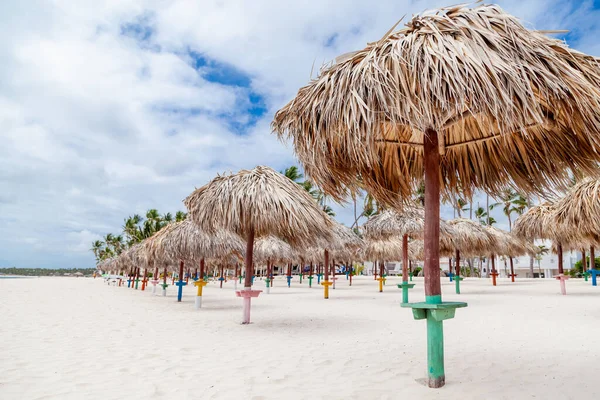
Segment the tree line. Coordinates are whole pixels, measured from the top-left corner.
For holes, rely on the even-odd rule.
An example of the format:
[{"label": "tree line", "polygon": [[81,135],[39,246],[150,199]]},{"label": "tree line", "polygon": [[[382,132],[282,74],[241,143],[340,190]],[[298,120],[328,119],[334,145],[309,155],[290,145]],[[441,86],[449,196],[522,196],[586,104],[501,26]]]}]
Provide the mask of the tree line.
[{"label": "tree line", "polygon": [[145,213],[145,218],[138,214],[129,217],[124,220],[124,224],[122,228],[122,233],[117,234],[109,233],[104,236],[103,239],[94,241],[90,250],[94,255],[97,262],[117,256],[132,246],[153,235],[171,222],[178,222],[186,219],[187,213],[181,211],[177,211],[174,217],[171,213],[160,214],[157,209],[150,209]]},{"label": "tree line", "polygon": [[60,269],[34,268],[18,268],[13,267],[9,268],[0,268],[0,275],[9,275],[32,276],[52,276],[57,275],[61,276],[67,273],[72,274],[80,272],[85,275],[89,275],[93,274],[96,269],[94,268],[82,268]]}]

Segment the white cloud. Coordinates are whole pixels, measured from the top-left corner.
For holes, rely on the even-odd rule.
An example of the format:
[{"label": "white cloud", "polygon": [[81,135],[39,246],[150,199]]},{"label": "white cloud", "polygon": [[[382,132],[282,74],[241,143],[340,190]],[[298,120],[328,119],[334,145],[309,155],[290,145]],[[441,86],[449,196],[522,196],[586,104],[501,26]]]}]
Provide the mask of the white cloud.
[{"label": "white cloud", "polygon": [[[318,1],[284,2],[271,0],[243,1],[187,1],[121,0],[101,1],[40,0],[27,2],[0,2],[0,172],[0,266],[93,266],[93,258],[87,250],[92,240],[107,232],[118,232],[125,216],[155,207],[164,212],[183,209],[182,198],[220,172],[267,164],[279,169],[295,162],[291,150],[271,135],[269,125],[273,112],[287,101],[309,80],[312,69],[342,53],[361,48],[368,42],[378,39],[402,16],[449,3],[445,1]],[[502,1],[505,8],[542,29],[572,28],[581,38],[572,44],[584,50],[597,51],[596,36],[596,12],[590,11],[592,2],[528,1]],[[196,72],[190,50],[225,66],[249,81],[248,87],[236,87],[209,81],[206,66]],[[261,96],[266,112],[258,117],[248,113],[250,95]],[[334,206],[341,222],[353,223],[352,209]],[[135,23],[146,25],[136,31]]]}]

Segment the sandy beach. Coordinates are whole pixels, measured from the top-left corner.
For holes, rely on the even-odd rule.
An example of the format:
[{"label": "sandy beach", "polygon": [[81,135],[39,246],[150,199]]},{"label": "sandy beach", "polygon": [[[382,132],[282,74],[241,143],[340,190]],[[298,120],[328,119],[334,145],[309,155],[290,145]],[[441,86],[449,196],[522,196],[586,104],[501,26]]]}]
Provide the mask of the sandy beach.
[{"label": "sandy beach", "polygon": [[[183,303],[176,303],[176,290],[169,286],[167,298],[140,291],[106,285],[102,279],[44,278],[0,280],[0,299],[2,358],[0,365],[0,399],[18,399],[394,399],[400,397],[418,399],[591,399],[600,397],[600,389],[592,379],[600,352],[594,344],[600,328],[600,303],[593,301],[599,289],[581,280],[567,281],[568,296],[560,296],[558,281],[520,279],[514,284],[502,279],[495,288],[486,279],[466,279],[462,284],[462,295],[453,295],[453,284],[442,279],[445,299],[467,301],[470,307],[458,310],[456,318],[445,323],[446,385],[443,389],[427,389],[422,383],[426,366],[425,322],[413,320],[410,310],[400,309],[401,291],[394,286],[401,278],[390,278],[382,294],[371,277],[356,278],[351,288],[342,276],[329,300],[322,299],[322,289],[295,282],[289,289],[280,276],[269,295],[263,293],[253,304],[253,325],[241,326],[241,300],[235,297],[231,280],[221,290],[215,282],[206,287],[202,310],[194,310],[194,287],[185,287]],[[417,286],[412,292],[411,302],[424,299],[422,279],[415,279]],[[265,282],[257,281],[257,288],[263,288]]]}]

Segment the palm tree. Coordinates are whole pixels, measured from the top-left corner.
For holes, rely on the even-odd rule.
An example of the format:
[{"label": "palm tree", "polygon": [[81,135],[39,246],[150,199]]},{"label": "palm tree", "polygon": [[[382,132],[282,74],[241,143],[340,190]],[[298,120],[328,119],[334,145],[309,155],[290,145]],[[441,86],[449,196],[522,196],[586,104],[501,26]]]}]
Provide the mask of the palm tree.
[{"label": "palm tree", "polygon": [[282,174],[290,179],[295,182],[302,185],[304,183],[302,182],[298,182],[304,177],[303,175],[299,170],[297,166],[290,166],[283,171]]},{"label": "palm tree", "polygon": [[[538,265],[539,275],[541,278],[541,265],[540,265],[542,257],[545,255],[549,252],[549,249],[544,245],[538,245],[537,248],[535,259],[538,261]],[[532,276],[533,278],[533,273]]]},{"label": "palm tree", "polygon": [[127,238],[127,245],[130,246],[141,241],[142,237],[142,233],[139,224],[144,220],[139,214],[135,214],[129,217],[124,221],[123,232]]},{"label": "palm tree", "polygon": [[503,205],[503,212],[507,217],[509,225],[509,231],[513,230],[512,229],[512,223],[511,214],[513,213],[522,214],[525,210],[527,206],[527,200],[522,196],[518,193],[511,189],[508,189],[503,191],[499,197],[500,202],[490,206],[491,209],[499,205]]},{"label": "palm tree", "polygon": [[173,221],[173,217],[171,213],[169,212],[168,212],[162,216],[163,223],[164,221],[165,223],[165,225]]},{"label": "palm tree", "polygon": [[461,212],[465,212],[470,210],[470,207],[466,207],[469,203],[464,199],[460,197],[459,196],[456,200],[455,204],[453,204],[453,206],[459,218],[462,218]]},{"label": "palm tree", "polygon": [[93,253],[95,257],[97,262],[100,260],[100,253],[103,249],[104,248],[104,244],[103,241],[99,240],[97,240],[92,243],[92,248],[90,249]]},{"label": "palm tree", "polygon": [[475,209],[475,217],[482,225],[486,225],[490,224],[490,225],[496,222],[494,218],[490,217],[488,213],[483,207],[479,206]]},{"label": "palm tree", "polygon": [[122,253],[126,246],[122,235],[113,235],[112,240],[110,244],[112,249],[116,255],[118,255]]},{"label": "palm tree", "polygon": [[177,211],[175,216],[175,220],[176,222],[180,222],[186,219],[188,214],[182,211]]}]

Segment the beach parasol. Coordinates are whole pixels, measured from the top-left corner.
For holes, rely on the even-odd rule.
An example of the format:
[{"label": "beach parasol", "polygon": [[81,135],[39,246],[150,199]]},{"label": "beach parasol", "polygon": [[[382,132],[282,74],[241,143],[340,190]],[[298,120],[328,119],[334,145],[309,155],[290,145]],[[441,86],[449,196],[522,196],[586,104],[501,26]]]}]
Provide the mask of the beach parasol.
[{"label": "beach parasol", "polygon": [[453,238],[455,251],[454,252],[456,266],[454,279],[455,281],[455,292],[460,295],[460,282],[462,279],[460,275],[460,260],[461,255],[483,255],[496,246],[495,238],[481,223],[468,219],[458,218],[447,222],[453,228],[454,234]]},{"label": "beach parasol", "polygon": [[380,270],[379,287],[379,292],[383,292],[384,274],[384,266],[386,260],[397,259],[402,259],[403,255],[403,241],[397,237],[390,236],[385,239],[372,239],[368,240],[365,247],[364,254],[367,259],[372,260],[374,264],[379,263]]},{"label": "beach parasol", "polygon": [[511,257],[524,254],[527,252],[523,243],[508,232],[492,226],[484,226],[484,228],[493,238],[494,245],[488,248],[485,254],[490,255],[491,265],[491,273],[493,286],[497,286],[497,277],[499,274],[495,266],[495,261],[497,256],[506,255]]},{"label": "beach parasol", "polygon": [[273,282],[273,263],[278,262],[287,262],[294,259],[295,253],[290,245],[284,241],[274,236],[270,235],[256,239],[254,246],[254,263],[266,263],[267,267],[267,277],[265,281],[266,283],[267,293],[269,293]]},{"label": "beach parasol", "polygon": [[202,288],[207,284],[204,280],[205,268],[205,259],[225,257],[233,253],[242,254],[244,250],[244,242],[239,236],[227,230],[219,229],[208,234],[190,220],[187,219],[183,221],[171,223],[152,236],[148,248],[149,257],[164,265],[174,265],[179,264],[178,301],[181,301],[183,283],[183,268],[185,263],[200,263],[200,279],[193,282],[197,289],[195,308],[201,308],[202,302]]},{"label": "beach parasol", "polygon": [[[336,258],[339,260],[346,259],[350,255],[355,256],[361,249],[364,245],[364,241],[351,229],[343,225],[331,218],[329,218],[331,226],[330,235],[326,238],[320,240],[317,247],[309,249],[312,255],[305,258],[318,262],[323,260],[324,275],[324,279],[321,283],[321,273],[318,274],[318,281],[324,288],[324,299],[329,299],[329,287],[332,286],[334,290],[336,278],[335,273],[335,262]],[[332,281],[329,280],[331,269],[331,265],[333,265]],[[312,271],[309,277],[309,282],[311,282]]]},{"label": "beach parasol", "polygon": [[[595,248],[600,242],[600,180],[592,178],[586,178],[574,185],[564,197],[555,203],[556,220],[562,225],[562,230],[573,230],[579,238],[573,240],[581,242],[588,242],[590,255],[590,272],[592,275],[592,282],[593,286],[597,285],[596,277],[597,273],[595,267]],[[585,272],[585,254],[582,258]]]},{"label": "beach parasol", "polygon": [[274,235],[294,246],[311,245],[321,237],[329,237],[331,223],[308,192],[296,183],[268,167],[259,166],[252,170],[242,170],[236,174],[219,176],[187,197],[184,202],[189,211],[189,217],[204,231],[213,232],[219,229],[227,229],[239,235],[246,240],[244,290],[235,293],[244,299],[244,314],[243,323],[250,323],[250,297],[257,297],[260,292],[251,290],[253,270],[253,250],[255,237]]},{"label": "beach parasol", "polygon": [[[385,238],[393,236],[401,237],[403,243],[402,264],[402,284],[397,286],[403,290],[403,303],[408,303],[408,289],[413,288],[414,284],[408,283],[408,239],[422,239],[424,235],[425,219],[424,211],[422,208],[405,206],[399,211],[388,209],[384,210],[370,218],[363,226],[366,236],[374,238]],[[454,234],[452,228],[444,221],[440,219],[439,227],[440,233],[440,246],[445,249],[453,247],[453,238]]]},{"label": "beach parasol", "polygon": [[566,294],[564,279],[569,278],[564,275],[563,258],[563,243],[568,243],[572,241],[574,236],[572,231],[566,229],[557,223],[555,203],[550,201],[545,201],[539,205],[532,207],[515,221],[512,231],[516,236],[532,242],[536,239],[543,239],[550,240],[554,243],[558,257],[558,270],[562,293]]},{"label": "beach parasol", "polygon": [[276,114],[272,126],[281,138],[289,137],[307,175],[328,194],[339,200],[362,187],[382,203],[392,204],[408,196],[425,177],[425,284],[426,304],[411,304],[416,319],[428,319],[428,385],[436,388],[444,385],[442,320],[453,317],[456,308],[467,304],[442,303],[439,275],[439,208],[441,190],[449,195],[460,193],[470,198],[477,188],[493,194],[508,188],[517,188],[523,194],[539,193],[556,185],[567,185],[571,171],[598,173],[600,126],[600,67],[596,58],[571,50],[564,42],[525,28],[520,21],[494,5],[469,6],[459,5],[414,16],[400,32],[391,30],[380,40],[359,51],[340,57],[307,86],[300,89],[296,97]]}]

